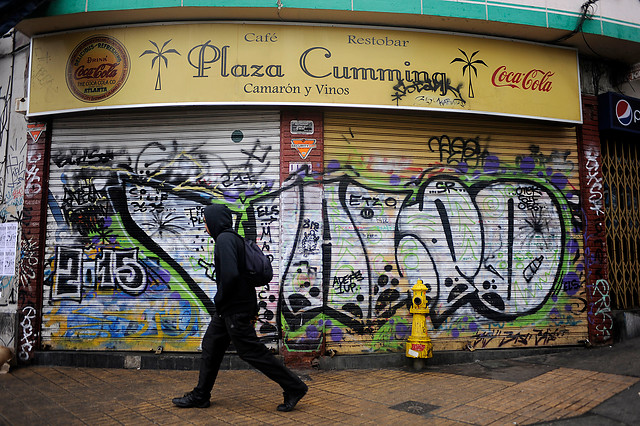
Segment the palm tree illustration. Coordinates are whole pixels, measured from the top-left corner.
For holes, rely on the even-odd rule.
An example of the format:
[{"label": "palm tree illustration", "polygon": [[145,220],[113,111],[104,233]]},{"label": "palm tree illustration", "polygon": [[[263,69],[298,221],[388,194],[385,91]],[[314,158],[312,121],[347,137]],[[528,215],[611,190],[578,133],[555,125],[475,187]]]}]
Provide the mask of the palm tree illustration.
[{"label": "palm tree illustration", "polygon": [[462,49],[458,49],[464,56],[464,58],[458,57],[452,60],[451,63],[457,62],[461,62],[465,64],[462,69],[464,77],[466,71],[468,70],[469,80],[469,97],[474,99],[474,93],[472,83],[472,79],[471,72],[472,70],[477,78],[477,68],[474,66],[477,64],[481,64],[487,66],[485,62],[479,59],[473,60],[474,56],[480,51],[476,51],[469,57]]},{"label": "palm tree illustration", "polygon": [[170,39],[164,43],[161,48],[154,42],[150,40],[149,41],[155,48],[155,50],[146,50],[139,56],[141,57],[148,54],[154,55],[152,61],[151,66],[152,70],[157,60],[158,66],[157,78],[155,86],[155,90],[161,90],[161,64],[159,60],[162,59],[164,62],[166,68],[168,68],[168,58],[164,55],[171,53],[180,54],[177,50],[173,49],[164,50],[166,46],[170,43],[172,39]]}]

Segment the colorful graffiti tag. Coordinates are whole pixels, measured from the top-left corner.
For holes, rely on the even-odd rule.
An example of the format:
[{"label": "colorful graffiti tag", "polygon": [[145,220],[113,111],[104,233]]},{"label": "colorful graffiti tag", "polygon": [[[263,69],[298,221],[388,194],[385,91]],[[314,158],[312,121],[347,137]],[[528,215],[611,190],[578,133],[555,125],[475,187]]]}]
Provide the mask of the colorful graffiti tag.
[{"label": "colorful graffiti tag", "polygon": [[[374,176],[347,156],[327,159],[323,173],[300,169],[281,184],[277,180],[278,150],[260,138],[249,138],[244,128],[227,132],[225,154],[208,145],[159,140],[136,146],[83,146],[72,149],[57,144],[52,151],[52,182],[49,195],[49,219],[43,341],[57,348],[132,349],[196,350],[214,307],[213,241],[204,234],[201,211],[208,203],[225,203],[236,213],[236,228],[255,239],[273,259],[276,279],[258,292],[261,312],[257,330],[267,343],[282,340],[289,351],[314,351],[335,346],[346,352],[400,350],[410,330],[407,306],[410,284],[422,278],[428,285],[431,328],[443,346],[491,347],[520,344],[543,345],[569,338],[570,328],[585,322],[578,191],[570,185],[571,172],[561,151],[543,155],[539,147],[531,147],[531,153],[504,160],[490,154],[490,146],[469,139],[429,134],[424,144],[435,153],[433,164],[407,173],[402,164]],[[458,139],[466,143],[463,157],[453,147]]]}]

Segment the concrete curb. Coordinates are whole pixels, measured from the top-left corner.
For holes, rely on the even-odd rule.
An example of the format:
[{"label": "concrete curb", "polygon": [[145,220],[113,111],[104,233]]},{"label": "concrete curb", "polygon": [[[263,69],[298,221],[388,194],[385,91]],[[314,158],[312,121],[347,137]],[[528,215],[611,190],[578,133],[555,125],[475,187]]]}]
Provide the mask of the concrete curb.
[{"label": "concrete curb", "polygon": [[[81,351],[37,351],[31,365],[104,368],[142,369],[191,370],[198,370],[200,363],[200,353],[165,353],[157,354],[150,352],[103,352]],[[444,351],[434,352],[433,358],[425,359],[425,365],[438,365],[468,363],[482,360],[505,359],[527,356],[541,355],[582,349],[578,346],[558,346],[552,347],[505,349],[489,349],[470,351]],[[325,356],[318,358],[317,368],[324,370],[401,368],[413,365],[413,359],[406,357],[403,351],[398,353],[337,355],[333,357]],[[220,370],[244,370],[252,368],[236,354],[230,353],[225,356]]]},{"label": "concrete curb", "polygon": [[[526,356],[541,355],[582,349],[580,346],[558,346],[556,347],[505,349],[489,349],[470,351],[434,351],[433,357],[425,360],[424,365],[428,366],[469,363],[477,361],[499,359],[508,359]],[[387,354],[369,354],[347,355],[337,355],[332,358],[327,356],[320,358],[318,364],[320,370],[364,369],[371,369],[392,367],[401,368],[413,365],[413,358],[407,358],[404,353],[391,353]]]}]

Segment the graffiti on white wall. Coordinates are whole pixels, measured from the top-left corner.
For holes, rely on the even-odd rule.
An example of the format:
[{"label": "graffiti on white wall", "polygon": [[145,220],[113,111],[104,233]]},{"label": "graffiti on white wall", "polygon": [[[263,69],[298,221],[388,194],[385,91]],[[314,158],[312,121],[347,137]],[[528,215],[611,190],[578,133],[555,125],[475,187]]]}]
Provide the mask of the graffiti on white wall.
[{"label": "graffiti on white wall", "polygon": [[[441,135],[430,136],[429,148],[439,156],[440,166],[422,169],[409,179],[397,177],[392,167],[387,182],[362,177],[354,166],[330,158],[323,174],[300,169],[280,186],[267,169],[278,161],[272,146],[259,139],[243,138],[241,129],[230,132],[228,146],[224,154],[201,145],[157,141],[142,146],[53,148],[52,175],[59,184],[51,184],[46,278],[45,337],[64,347],[139,348],[141,344],[194,351],[215,308],[212,302],[215,292],[212,241],[204,232],[201,211],[209,203],[225,203],[234,211],[238,229],[255,239],[272,258],[277,274],[273,282],[259,290],[260,317],[257,329],[265,341],[278,341],[281,329],[288,350],[318,350],[323,338],[336,344],[357,341],[373,350],[396,350],[409,332],[407,306],[410,284],[421,278],[427,283],[431,323],[437,335],[455,339],[465,336],[474,346],[526,344],[545,345],[567,334],[567,327],[581,322],[582,261],[579,252],[579,219],[576,192],[568,183],[573,170],[563,151],[543,155],[537,146],[515,161],[501,160],[477,141]],[[538,327],[515,336],[512,331],[495,329],[521,320]],[[455,149],[458,139],[467,149]]]}]

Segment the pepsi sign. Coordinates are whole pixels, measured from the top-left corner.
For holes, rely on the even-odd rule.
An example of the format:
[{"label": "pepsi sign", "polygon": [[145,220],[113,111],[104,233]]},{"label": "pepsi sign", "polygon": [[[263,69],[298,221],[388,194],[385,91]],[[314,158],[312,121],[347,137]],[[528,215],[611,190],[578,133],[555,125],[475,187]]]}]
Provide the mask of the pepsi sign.
[{"label": "pepsi sign", "polygon": [[615,130],[636,133],[640,133],[640,99],[633,98],[617,94],[617,93],[610,92],[599,96],[599,103],[598,107],[599,111],[599,126],[600,130]]}]

